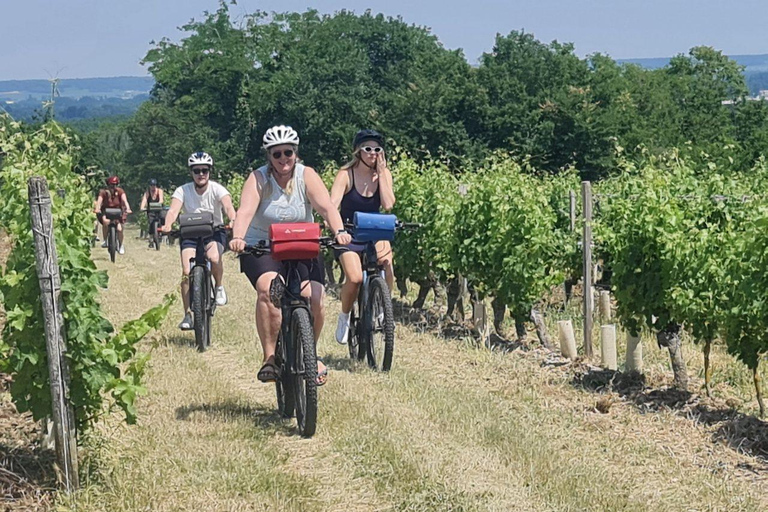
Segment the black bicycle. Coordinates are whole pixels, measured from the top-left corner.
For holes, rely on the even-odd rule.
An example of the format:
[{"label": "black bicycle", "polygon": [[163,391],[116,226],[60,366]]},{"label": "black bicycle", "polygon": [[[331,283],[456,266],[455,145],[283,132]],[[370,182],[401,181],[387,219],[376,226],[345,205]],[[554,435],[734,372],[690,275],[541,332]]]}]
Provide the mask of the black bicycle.
[{"label": "black bicycle", "polygon": [[209,212],[198,214],[183,214],[179,216],[179,229],[170,232],[168,237],[196,240],[196,247],[195,256],[190,259],[189,292],[190,306],[193,318],[193,326],[196,344],[198,351],[203,352],[211,345],[212,318],[216,311],[215,285],[210,268],[210,263],[207,258],[204,240],[212,236],[217,231],[225,230],[225,226],[221,225],[214,226],[212,216]]},{"label": "black bicycle", "polygon": [[158,228],[162,225],[164,208],[163,204],[158,202],[152,202],[147,205],[148,227],[149,247],[160,251],[162,236]]},{"label": "black bicycle", "polygon": [[[360,254],[363,273],[363,281],[359,290],[357,300],[350,313],[348,343],[349,356],[354,360],[367,359],[369,366],[379,371],[390,371],[393,361],[395,338],[395,329],[394,314],[390,292],[384,277],[384,267],[378,263],[376,244],[378,240],[392,240],[395,231],[421,227],[416,223],[407,223],[395,220],[393,215],[367,214],[363,217],[370,219],[371,215],[383,218],[390,217],[387,223],[391,226],[378,229],[372,229],[362,221],[346,225],[353,232],[353,240],[365,239],[365,250]],[[378,237],[375,231],[381,231]]]},{"label": "black bicycle", "polygon": [[[317,359],[313,328],[313,320],[308,298],[301,296],[301,287],[302,283],[298,267],[299,260],[285,260],[282,274],[273,280],[270,286],[270,298],[274,306],[281,309],[282,321],[276,348],[275,363],[279,368],[280,376],[276,382],[276,390],[278,409],[282,416],[288,418],[296,416],[299,433],[305,437],[311,437],[316,430],[318,408],[317,387]],[[265,242],[255,246],[246,246],[244,253],[250,253],[257,256],[269,254],[273,251]],[[332,238],[322,237],[319,241],[319,246],[328,247],[333,245]]]},{"label": "black bicycle", "polygon": [[109,253],[111,262],[115,263],[116,254],[118,250],[118,237],[117,226],[121,219],[122,219],[123,213],[122,209],[116,208],[105,208],[103,215],[110,221],[108,228],[107,241],[107,246]]}]

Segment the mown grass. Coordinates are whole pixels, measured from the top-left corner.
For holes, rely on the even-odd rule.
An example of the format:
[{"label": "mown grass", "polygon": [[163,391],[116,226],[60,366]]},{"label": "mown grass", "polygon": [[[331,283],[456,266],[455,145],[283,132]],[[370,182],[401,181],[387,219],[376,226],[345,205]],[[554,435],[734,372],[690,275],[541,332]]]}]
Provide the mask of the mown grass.
[{"label": "mown grass", "polygon": [[[331,340],[338,304],[329,299],[327,325],[319,349],[332,369],[328,384],[320,391],[319,432],[309,441],[295,435],[294,423],[275,416],[274,388],[255,382],[260,357],[253,322],[253,293],[230,259],[226,262],[230,305],[216,312],[213,349],[201,355],[191,347],[191,334],[179,334],[175,327],[180,311],[176,311],[159,333],[147,384],[150,393],[139,401],[139,425],[127,427],[108,420],[91,440],[86,487],[60,508],[75,510],[455,510],[764,510],[768,505],[768,487],[758,461],[712,439],[712,431],[670,410],[643,415],[632,403],[616,403],[606,415],[594,411],[595,394],[573,385],[570,370],[541,364],[532,352],[505,353],[475,348],[471,340],[446,340],[399,325],[394,368],[389,374],[377,374],[346,359],[346,349]],[[126,256],[112,268],[100,253],[94,254],[100,265],[111,270],[112,280],[103,302],[117,323],[134,317],[178,284],[177,251],[146,252],[131,238]],[[739,469],[743,463],[758,467],[758,478]]]}]

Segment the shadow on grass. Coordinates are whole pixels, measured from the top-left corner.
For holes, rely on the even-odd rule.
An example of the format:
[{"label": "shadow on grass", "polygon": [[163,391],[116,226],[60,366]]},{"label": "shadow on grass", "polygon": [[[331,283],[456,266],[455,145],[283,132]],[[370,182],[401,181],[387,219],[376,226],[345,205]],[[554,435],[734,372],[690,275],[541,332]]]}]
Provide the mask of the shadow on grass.
[{"label": "shadow on grass", "polygon": [[218,421],[224,421],[238,418],[253,422],[257,428],[274,430],[287,434],[295,433],[295,428],[274,409],[258,405],[245,405],[231,401],[211,404],[194,404],[178,407],[176,411],[176,419],[180,421],[188,421],[193,414],[202,413]]},{"label": "shadow on grass", "polygon": [[457,322],[447,316],[438,310],[415,308],[396,298],[392,298],[395,321],[401,324],[423,332],[428,332],[447,339],[462,339],[475,337],[472,329],[468,324],[461,322]]},{"label": "shadow on grass", "polygon": [[179,334],[168,336],[164,336],[160,343],[167,345],[172,345],[181,347],[196,348],[196,344],[194,336],[194,331],[188,331],[188,334]]},{"label": "shadow on grass", "polygon": [[365,364],[364,362],[356,362],[347,357],[337,357],[329,354],[322,356],[324,364],[330,369],[336,371],[340,371],[353,372],[357,368]]},{"label": "shadow on grass", "polygon": [[[598,393],[613,393],[632,404],[642,413],[654,413],[664,411],[671,411],[698,424],[715,428],[712,437],[713,441],[723,443],[739,453],[755,457],[759,460],[760,466],[751,465],[741,468],[760,473],[768,472],[768,422],[740,412],[721,400],[707,398],[689,391],[672,388],[654,389],[648,388],[644,376],[636,372],[625,373],[606,369],[597,369],[583,365],[577,365],[571,383],[576,388]],[[600,399],[596,408],[600,411]]]}]

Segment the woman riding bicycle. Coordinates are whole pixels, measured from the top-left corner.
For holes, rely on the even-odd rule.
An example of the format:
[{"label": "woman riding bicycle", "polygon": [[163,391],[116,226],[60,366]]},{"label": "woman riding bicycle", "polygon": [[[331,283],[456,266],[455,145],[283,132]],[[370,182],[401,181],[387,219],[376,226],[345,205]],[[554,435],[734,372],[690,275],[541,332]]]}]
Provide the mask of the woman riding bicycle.
[{"label": "woman riding bicycle", "polygon": [[[163,189],[157,186],[157,180],[153,178],[149,180],[149,181],[147,190],[143,193],[140,206],[140,211],[146,211],[150,203],[157,203],[162,205],[164,202],[164,193]],[[165,209],[155,212],[148,212],[150,224],[153,219],[157,221],[159,226],[163,226],[166,215],[166,211]]]},{"label": "woman riding bicycle", "polygon": [[[252,172],[244,184],[230,247],[234,252],[242,252],[246,246],[269,240],[270,226],[275,223],[313,222],[313,208],[323,217],[333,230],[337,243],[346,244],[351,241],[350,235],[345,232],[341,218],[331,202],[328,192],[315,170],[300,163],[297,155],[299,136],[291,127],[282,125],[269,128],[263,138],[263,146],[267,154],[267,164]],[[263,364],[258,373],[258,379],[263,382],[275,382],[279,377],[279,367],[275,361],[276,343],[282,320],[282,312],[272,304],[269,294],[270,285],[282,269],[284,264],[267,255],[244,254],[241,258],[241,272],[245,273],[257,293],[256,316],[257,329],[263,350]],[[319,337],[324,323],[324,267],[321,255],[314,259],[302,261],[299,266],[302,283],[302,294],[309,297],[313,320],[315,343]],[[318,361],[318,385],[324,384],[327,378],[327,369],[322,361]]]},{"label": "woman riding bicycle", "polygon": [[[361,130],[355,136],[353,142],[353,160],[341,168],[336,177],[331,190],[331,199],[336,208],[340,207],[341,215],[345,223],[352,223],[355,212],[377,213],[381,210],[390,211],[395,202],[392,175],[386,164],[383,135],[373,130]],[[336,340],[342,344],[346,344],[349,332],[349,316],[363,279],[361,257],[366,245],[353,242],[346,247],[335,250],[336,258],[340,261],[345,277],[341,292],[341,312],[338,319],[336,331]],[[387,241],[379,241],[376,245],[378,261],[384,268],[387,285],[391,291],[394,281],[391,244]]]},{"label": "woman riding bicycle", "polygon": [[125,191],[119,187],[120,181],[117,176],[112,176],[107,179],[107,190],[101,190],[94,206],[94,211],[103,227],[103,242],[101,247],[107,248],[107,234],[109,227],[111,221],[103,214],[107,208],[122,209],[123,213],[121,217],[117,222],[118,246],[118,251],[120,255],[124,254],[124,235],[123,228],[128,214],[132,213]]},{"label": "woman riding bicycle", "polygon": [[[236,216],[230,193],[225,187],[209,178],[214,166],[212,156],[199,150],[188,158],[188,167],[192,181],[176,189],[172,195],[171,204],[161,231],[168,234],[180,213],[212,213],[215,225],[223,225],[223,211],[232,223]],[[216,231],[212,236],[203,240],[207,258],[211,265],[211,270],[215,283],[215,299],[218,306],[225,306],[228,301],[223,284],[223,275],[224,269],[222,256],[226,245],[226,235],[224,231]],[[179,325],[180,330],[193,330],[193,320],[190,308],[189,290],[190,260],[195,256],[197,240],[191,239],[181,239],[181,254],[182,274],[181,291],[185,315]]]}]

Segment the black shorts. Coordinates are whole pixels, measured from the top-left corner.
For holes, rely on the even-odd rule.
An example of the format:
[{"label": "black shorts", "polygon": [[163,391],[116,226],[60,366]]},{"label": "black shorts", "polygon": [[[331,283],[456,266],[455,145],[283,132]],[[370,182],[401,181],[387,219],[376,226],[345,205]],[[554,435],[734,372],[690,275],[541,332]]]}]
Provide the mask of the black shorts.
[{"label": "black shorts", "polygon": [[367,244],[366,242],[360,242],[352,241],[350,244],[333,249],[335,259],[339,262],[341,255],[347,252],[352,252],[357,253],[360,257],[365,252]]},{"label": "black shorts", "polygon": [[[287,268],[284,262],[276,261],[269,254],[257,256],[252,254],[244,254],[240,256],[240,264],[241,272],[245,274],[255,289],[256,283],[260,276],[267,272],[276,272],[285,276],[284,270]],[[308,260],[301,260],[298,265],[299,273],[302,281],[313,281],[325,285],[325,271],[322,253],[316,258]]]},{"label": "black shorts", "polygon": [[[227,233],[223,230],[216,230],[212,236],[204,238],[204,246],[207,247],[209,243],[216,242],[220,246],[219,249],[220,254],[226,251],[227,245]],[[197,239],[181,239],[180,249],[182,250],[190,248],[194,250],[197,246]]]}]

